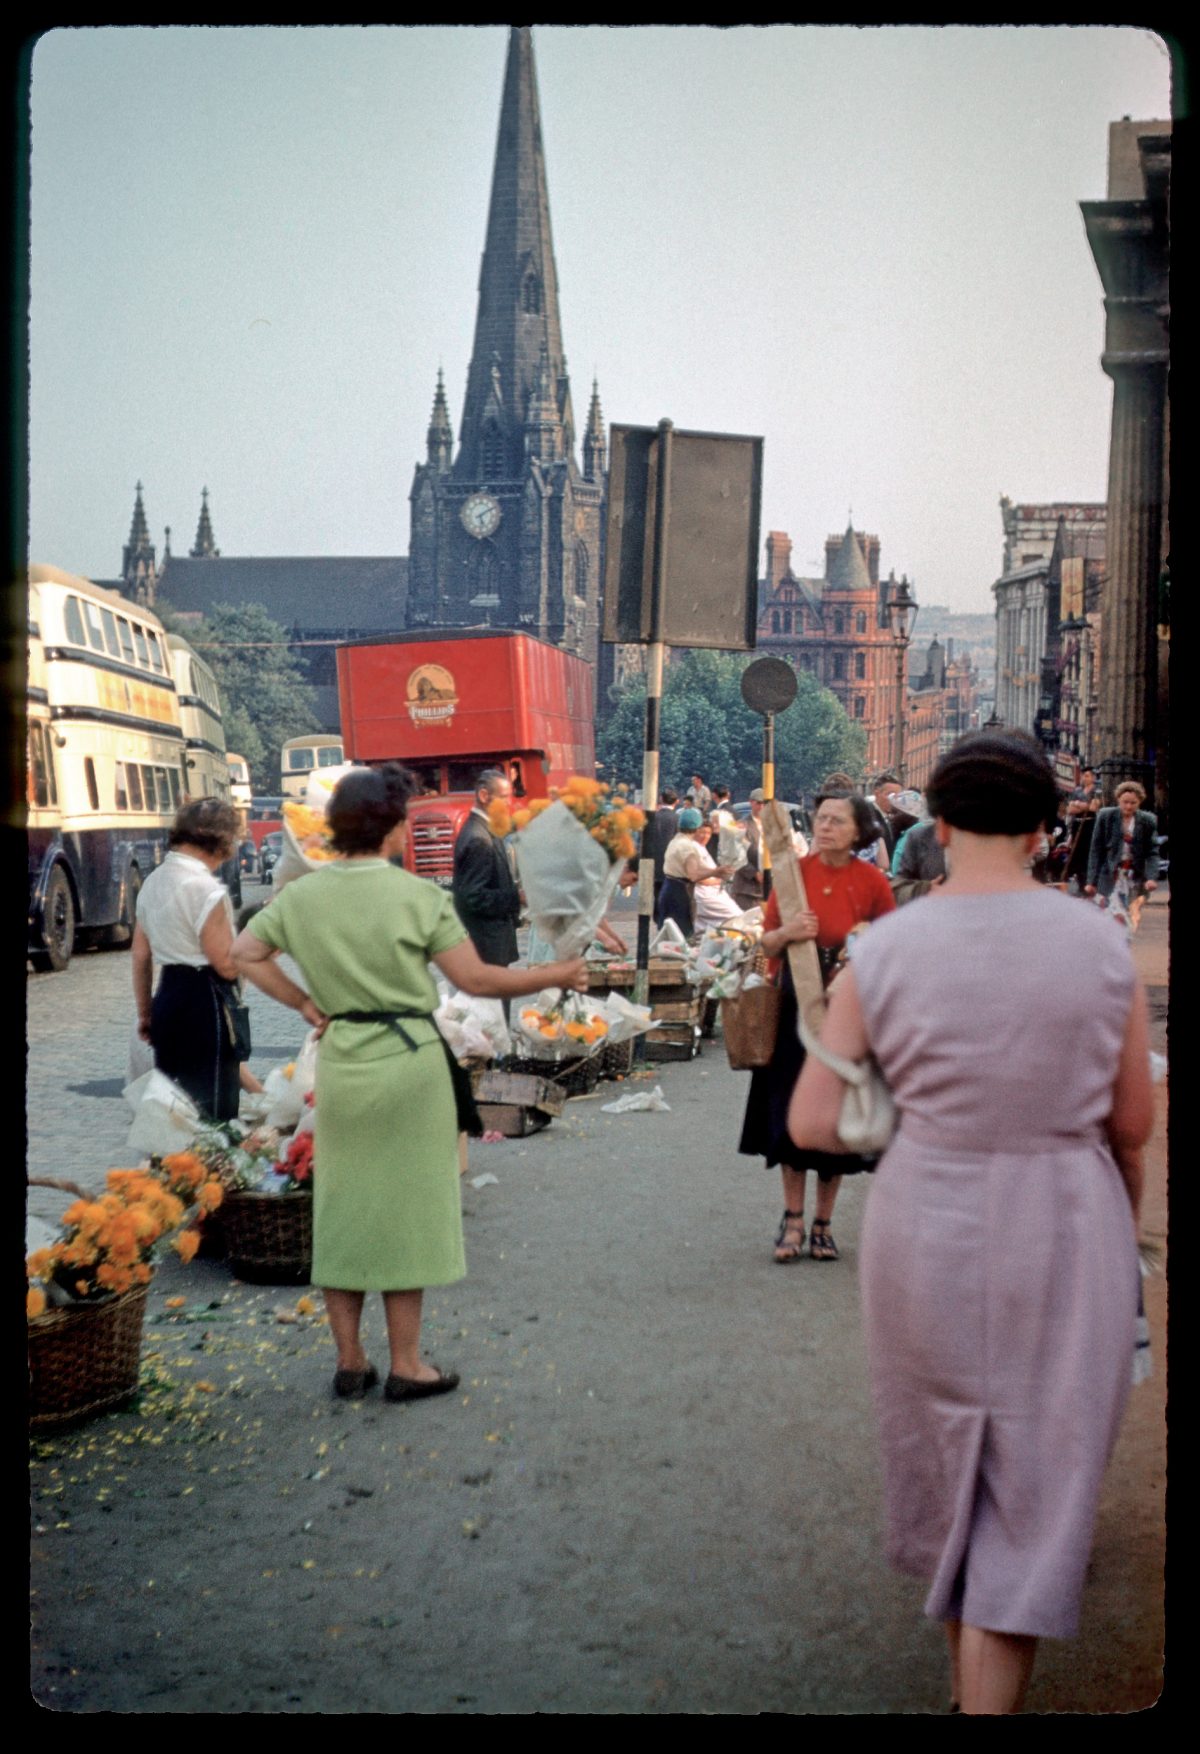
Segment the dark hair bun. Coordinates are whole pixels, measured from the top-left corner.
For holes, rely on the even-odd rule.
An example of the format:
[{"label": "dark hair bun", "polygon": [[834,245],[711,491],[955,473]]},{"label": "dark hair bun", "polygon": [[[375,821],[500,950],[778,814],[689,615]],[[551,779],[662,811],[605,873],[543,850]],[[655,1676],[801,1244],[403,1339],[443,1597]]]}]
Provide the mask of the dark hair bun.
[{"label": "dark hair bun", "polygon": [[939,761],[926,788],[926,801],[930,814],[965,832],[983,835],[1013,835],[1030,833],[1055,819],[1059,797],[1050,763],[1040,743],[1028,732],[1013,730],[971,732],[959,739]]},{"label": "dark hair bun", "polygon": [[388,833],[406,817],[407,803],[418,787],[415,775],[398,763],[388,763],[378,768],[356,768],[344,775],[335,788],[326,812],[332,845],[339,853],[368,853],[378,851]]}]

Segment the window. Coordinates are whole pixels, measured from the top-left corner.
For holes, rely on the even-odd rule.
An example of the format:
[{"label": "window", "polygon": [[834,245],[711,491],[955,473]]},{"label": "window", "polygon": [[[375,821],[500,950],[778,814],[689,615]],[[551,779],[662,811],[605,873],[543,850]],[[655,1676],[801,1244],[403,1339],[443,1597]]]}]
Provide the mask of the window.
[{"label": "window", "polygon": [[497,480],[503,478],[505,472],[504,449],[504,439],[497,423],[490,419],[484,427],[481,444],[481,472],[486,480]]},{"label": "window", "polygon": [[856,630],[859,635],[865,634],[867,630],[867,616],[865,611],[859,611],[856,616]]},{"label": "window", "polygon": [[87,626],[89,641],[92,647],[99,652],[105,652],[105,646],[102,627],[96,606],[89,600],[85,599],[83,603],[84,614]]},{"label": "window", "polygon": [[540,280],[537,275],[531,272],[525,279],[522,289],[522,310],[530,314],[542,314],[542,288]]},{"label": "window", "polygon": [[27,798],[30,805],[45,806],[50,802],[50,790],[46,748],[42,726],[36,723],[29,726],[27,789]]},{"label": "window", "polygon": [[856,696],[854,706],[854,715],[856,719],[861,719],[865,717],[866,705],[865,697],[861,696]]},{"label": "window", "polygon": [[842,611],[837,611],[834,617],[834,636],[843,636],[845,629],[845,619]]},{"label": "window", "polygon": [[783,631],[789,634],[793,631],[792,626],[792,613],[790,609],[783,610]]},{"label": "window", "polygon": [[84,771],[90,805],[93,810],[99,810],[99,792],[93,758],[85,756]]},{"label": "window", "polygon": [[126,662],[132,665],[135,661],[133,640],[128,621],[123,617],[117,617],[117,628],[122,656]]},{"label": "window", "polygon": [[149,661],[145,632],[139,624],[133,624],[133,630],[138,660],[144,666],[148,665]]},{"label": "window", "polygon": [[324,768],[341,765],[343,760],[343,753],[341,745],[330,745],[317,749],[318,766]]},{"label": "window", "polygon": [[839,653],[834,655],[833,662],[833,676],[837,679],[844,679],[845,675],[845,654]]},{"label": "window", "polygon": [[107,649],[110,655],[117,657],[121,656],[117,633],[115,619],[111,611],[102,607],[100,611]]},{"label": "window", "polygon": [[289,770],[295,772],[311,770],[315,765],[315,751],[310,747],[288,750],[288,764]]},{"label": "window", "polygon": [[68,595],[65,600],[65,626],[68,640],[75,644],[82,646],[87,644],[79,601],[74,595]]},{"label": "window", "polygon": [[173,767],[168,770],[171,798],[171,805],[172,809],[178,809],[181,798],[181,790],[179,770]]},{"label": "window", "polygon": [[866,654],[862,652],[855,653],[855,677],[858,679],[864,679],[866,675]]},{"label": "window", "polygon": [[[157,766],[153,770],[147,769],[148,777],[152,771],[156,785],[159,810],[164,814],[172,812],[172,797],[165,767]],[[149,793],[149,784],[146,789]]]},{"label": "window", "polygon": [[124,764],[119,761],[115,763],[115,789],[116,807],[118,811],[127,811],[129,807],[129,801],[125,778],[125,771]]},{"label": "window", "polygon": [[[134,810],[141,811],[144,807],[140,770],[136,764],[130,763],[125,765],[125,769],[131,806]],[[117,770],[120,771],[120,763]]]},{"label": "window", "polygon": [[576,597],[586,601],[589,581],[589,559],[587,547],[582,543],[577,543],[574,556],[574,590]]},{"label": "window", "polygon": [[780,611],[772,611],[772,633],[777,634],[781,633],[781,620]]},{"label": "window", "polygon": [[151,630],[147,630],[147,637],[149,648],[150,661],[153,668],[162,673],[165,667],[157,634]]}]

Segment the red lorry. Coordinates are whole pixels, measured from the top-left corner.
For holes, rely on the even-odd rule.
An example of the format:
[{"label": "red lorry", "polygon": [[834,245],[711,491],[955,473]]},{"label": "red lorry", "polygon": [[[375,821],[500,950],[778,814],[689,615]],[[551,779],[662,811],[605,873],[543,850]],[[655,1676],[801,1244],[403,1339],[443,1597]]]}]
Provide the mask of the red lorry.
[{"label": "red lorry", "polygon": [[447,888],[452,879],[454,842],[474,802],[474,783],[480,770],[494,766],[510,776],[515,798],[543,798],[575,772],[589,776],[594,772],[593,672],[588,662],[530,635],[484,629],[454,633],[433,632],[345,642],[336,651],[342,737],[346,760],[373,765],[396,759],[415,771],[424,789],[410,804],[406,867]]}]

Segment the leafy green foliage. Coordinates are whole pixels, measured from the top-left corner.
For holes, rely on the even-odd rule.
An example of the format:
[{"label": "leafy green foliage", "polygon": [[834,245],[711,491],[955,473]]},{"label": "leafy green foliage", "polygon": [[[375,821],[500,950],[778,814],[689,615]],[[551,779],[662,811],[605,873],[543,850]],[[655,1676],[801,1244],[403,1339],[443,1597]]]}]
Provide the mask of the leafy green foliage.
[{"label": "leafy green foliage", "polygon": [[271,796],[279,791],[281,747],[289,738],[321,730],[301,665],[287,649],[287,632],[259,605],[215,605],[207,620],[178,616],[159,604],[158,613],[170,630],[180,632],[210,664],[220,689],[227,749],[243,755],[249,764],[253,791]]},{"label": "leafy green foliage", "polygon": [[[662,782],[684,791],[697,768],[707,780],[728,783],[736,799],[761,783],[763,719],[744,705],[740,691],[740,677],[754,655],[692,650],[673,653],[667,669],[662,707],[660,771]],[[866,751],[866,731],[849,720],[838,700],[806,671],[797,670],[798,693],[791,707],[776,717],[776,793],[793,801],[815,790],[828,772],[843,768],[853,774],[862,772]],[[597,734],[597,756],[605,765],[605,779],[640,784],[644,735],[645,685],[641,678],[613,697],[615,703]]]}]

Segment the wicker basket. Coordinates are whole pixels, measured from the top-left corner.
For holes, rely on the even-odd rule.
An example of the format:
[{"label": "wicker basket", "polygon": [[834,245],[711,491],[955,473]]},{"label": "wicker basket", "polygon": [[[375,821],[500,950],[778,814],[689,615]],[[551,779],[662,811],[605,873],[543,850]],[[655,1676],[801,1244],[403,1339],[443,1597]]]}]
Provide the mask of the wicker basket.
[{"label": "wicker basket", "polygon": [[633,1069],[634,1059],[635,1037],[624,1041],[607,1045],[598,1056],[599,1074],[602,1079],[615,1079],[627,1076]]},{"label": "wicker basket", "polygon": [[238,1278],[251,1283],[276,1284],[308,1284],[311,1279],[313,1195],[305,1190],[279,1195],[243,1191],[227,1194],[220,1208],[231,1270]]},{"label": "wicker basket", "polygon": [[27,1322],[30,1383],[30,1429],[35,1432],[49,1432],[66,1428],[126,1404],[137,1391],[147,1288],[142,1286],[98,1304],[51,1309]]},{"label": "wicker basket", "polygon": [[586,1056],[569,1058],[558,1062],[533,1059],[514,1059],[506,1063],[506,1069],[517,1073],[537,1075],[553,1083],[570,1098],[590,1094],[596,1087],[601,1077],[600,1054],[591,1054]]}]

